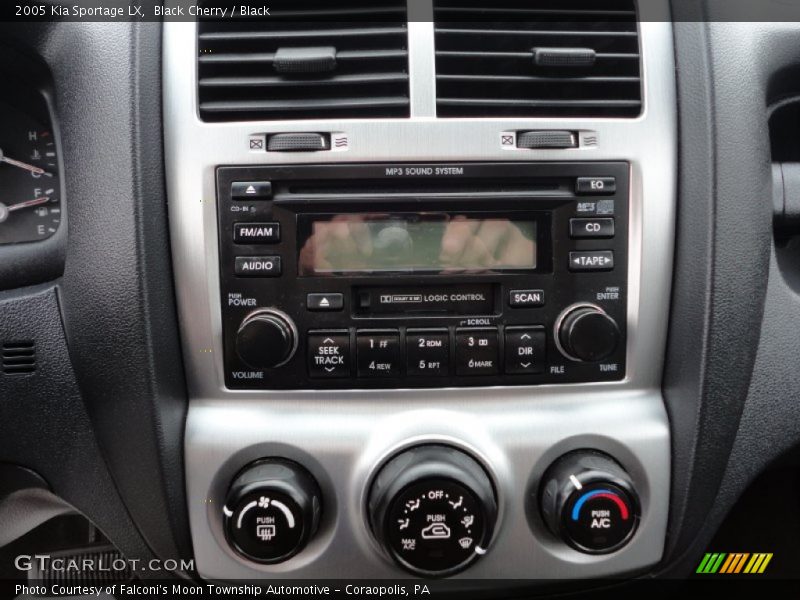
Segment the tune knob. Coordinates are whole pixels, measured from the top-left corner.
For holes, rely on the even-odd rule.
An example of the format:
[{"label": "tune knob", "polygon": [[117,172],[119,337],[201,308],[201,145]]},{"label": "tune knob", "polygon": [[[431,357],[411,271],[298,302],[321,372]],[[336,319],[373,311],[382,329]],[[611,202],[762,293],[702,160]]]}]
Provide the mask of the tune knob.
[{"label": "tune knob", "polygon": [[267,369],[281,366],[290,360],[297,349],[298,339],[295,325],[289,316],[274,309],[262,309],[251,314],[244,319],[236,334],[236,349],[240,359],[253,369]]},{"label": "tune knob", "polygon": [[413,573],[426,576],[446,576],[462,570],[485,553],[491,539],[497,515],[497,505],[491,481],[479,463],[467,454],[450,447],[438,445],[428,445],[410,449],[391,459],[380,471],[373,483],[368,502],[370,525],[376,538],[385,550],[400,566]]},{"label": "tune knob", "polygon": [[564,456],[554,463],[546,472],[539,490],[541,511],[544,520],[551,532],[579,551],[592,554],[602,554],[612,552],[622,547],[631,539],[639,522],[639,501],[629,476],[619,464],[606,454],[590,451],[577,451]]},{"label": "tune knob", "polygon": [[557,345],[562,354],[571,360],[581,362],[597,362],[605,359],[612,355],[617,348],[620,341],[620,332],[616,322],[598,306],[587,304],[582,304],[571,307],[564,311],[556,323],[555,332],[555,337]]},{"label": "tune knob", "polygon": [[224,509],[225,530],[229,543],[241,555],[256,562],[272,564],[287,560],[302,550],[317,530],[321,508],[321,493],[314,478],[299,465],[291,461],[276,458],[261,460],[245,468],[236,478],[230,488]]}]

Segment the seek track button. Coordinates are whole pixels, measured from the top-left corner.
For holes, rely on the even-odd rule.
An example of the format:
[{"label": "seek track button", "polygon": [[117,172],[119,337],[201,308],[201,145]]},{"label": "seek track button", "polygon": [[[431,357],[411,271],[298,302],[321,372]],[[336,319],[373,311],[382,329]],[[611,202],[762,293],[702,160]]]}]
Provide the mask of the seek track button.
[{"label": "seek track button", "polygon": [[308,366],[310,376],[316,378],[341,378],[350,376],[350,336],[348,330],[340,331],[315,331],[309,332],[308,341]]}]

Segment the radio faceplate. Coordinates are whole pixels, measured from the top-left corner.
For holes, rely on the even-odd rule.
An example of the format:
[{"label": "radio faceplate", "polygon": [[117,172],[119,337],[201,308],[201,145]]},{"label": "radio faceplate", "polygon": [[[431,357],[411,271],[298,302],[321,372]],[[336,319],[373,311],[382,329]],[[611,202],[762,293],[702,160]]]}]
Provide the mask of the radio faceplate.
[{"label": "radio faceplate", "polygon": [[613,381],[625,378],[628,255],[629,167],[623,162],[567,163],[356,164],[217,168],[221,297],[226,386],[235,389],[326,389],[484,386]]}]

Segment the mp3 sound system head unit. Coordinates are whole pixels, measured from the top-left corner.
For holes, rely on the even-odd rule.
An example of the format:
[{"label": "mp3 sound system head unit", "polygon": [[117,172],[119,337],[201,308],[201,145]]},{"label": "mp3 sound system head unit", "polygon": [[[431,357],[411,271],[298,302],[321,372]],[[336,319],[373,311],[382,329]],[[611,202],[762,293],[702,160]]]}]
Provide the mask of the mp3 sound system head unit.
[{"label": "mp3 sound system head unit", "polygon": [[217,173],[221,295],[226,385],[236,389],[325,389],[439,387],[548,384],[622,380],[625,376],[627,294],[629,165],[621,162],[547,163],[374,164],[219,167]]}]

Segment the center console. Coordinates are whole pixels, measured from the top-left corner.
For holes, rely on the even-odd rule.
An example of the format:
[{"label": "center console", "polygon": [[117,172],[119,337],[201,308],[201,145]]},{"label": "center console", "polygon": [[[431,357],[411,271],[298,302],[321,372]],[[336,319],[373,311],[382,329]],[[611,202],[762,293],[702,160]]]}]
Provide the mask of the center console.
[{"label": "center console", "polygon": [[[240,106],[214,97],[201,106],[198,99],[198,28],[192,23],[164,23],[164,108],[172,248],[190,404],[185,435],[186,486],[196,566],[201,577],[214,580],[434,577],[529,580],[607,577],[641,572],[658,563],[664,548],[670,489],[670,432],[660,388],[669,304],[675,211],[676,135],[672,29],[666,17],[639,22],[642,112],[625,116],[467,118],[458,114],[464,102],[449,98],[437,108],[437,25],[423,18],[403,24],[408,46],[409,114],[389,117],[226,121],[213,115]],[[337,64],[328,51],[313,64]],[[440,94],[453,78],[441,77]]]}]

